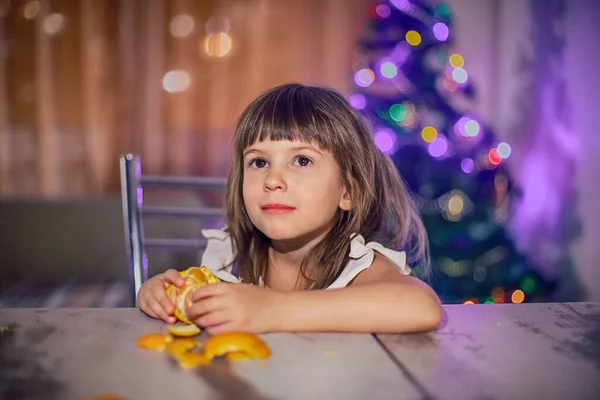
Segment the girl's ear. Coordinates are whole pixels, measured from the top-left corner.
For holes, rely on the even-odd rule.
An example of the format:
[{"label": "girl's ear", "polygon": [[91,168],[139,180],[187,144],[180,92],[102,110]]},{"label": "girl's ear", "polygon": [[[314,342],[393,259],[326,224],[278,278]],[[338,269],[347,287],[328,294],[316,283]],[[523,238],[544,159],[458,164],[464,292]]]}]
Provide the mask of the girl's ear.
[{"label": "girl's ear", "polygon": [[350,193],[347,189],[344,189],[341,196],[339,204],[339,208],[345,211],[348,211],[352,209],[352,203]]}]

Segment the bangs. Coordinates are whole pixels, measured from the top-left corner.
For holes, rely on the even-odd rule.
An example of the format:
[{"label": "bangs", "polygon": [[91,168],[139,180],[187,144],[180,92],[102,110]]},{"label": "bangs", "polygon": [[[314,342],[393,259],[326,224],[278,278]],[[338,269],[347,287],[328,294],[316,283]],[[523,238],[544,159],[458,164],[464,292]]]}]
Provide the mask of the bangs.
[{"label": "bangs", "polygon": [[319,96],[322,96],[321,89],[313,87],[305,87],[301,85],[284,85],[268,92],[257,98],[248,108],[242,118],[238,135],[238,150],[243,150],[256,143],[266,140],[281,141],[285,140],[316,144],[323,149],[330,150],[334,148],[335,135],[333,127],[329,121],[335,112],[331,110],[331,102],[326,104]]}]

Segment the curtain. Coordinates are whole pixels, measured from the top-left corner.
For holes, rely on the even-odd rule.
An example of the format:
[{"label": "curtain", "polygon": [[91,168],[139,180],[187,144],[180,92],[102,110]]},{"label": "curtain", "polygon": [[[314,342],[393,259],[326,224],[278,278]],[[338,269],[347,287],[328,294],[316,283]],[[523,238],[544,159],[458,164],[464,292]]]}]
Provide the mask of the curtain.
[{"label": "curtain", "polygon": [[356,43],[364,32],[369,10],[369,0],[52,0],[18,1],[0,0],[0,196],[57,198],[105,196],[119,191],[118,156],[125,153],[141,153],[144,173],[225,175],[230,160],[229,145],[238,115],[248,103],[262,91],[279,84],[292,81],[330,86],[346,94],[351,86],[351,73]]}]

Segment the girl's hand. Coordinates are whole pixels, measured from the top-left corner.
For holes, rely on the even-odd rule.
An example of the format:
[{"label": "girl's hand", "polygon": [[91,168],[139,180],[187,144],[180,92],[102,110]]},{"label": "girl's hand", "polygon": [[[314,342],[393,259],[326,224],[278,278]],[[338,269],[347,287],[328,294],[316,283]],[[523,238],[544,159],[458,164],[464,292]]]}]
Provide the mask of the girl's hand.
[{"label": "girl's hand", "polygon": [[285,294],[283,293],[247,284],[216,283],[203,286],[195,291],[191,297],[192,304],[187,308],[187,316],[199,326],[204,327],[211,335],[227,331],[238,331],[260,333],[276,330],[278,318],[277,313],[281,298]]},{"label": "girl's hand", "polygon": [[166,294],[166,289],[169,284],[173,284],[179,287],[183,286],[184,280],[175,269],[170,269],[162,273],[158,274],[143,283],[138,292],[136,302],[137,307],[146,314],[154,318],[161,319],[168,323],[175,323],[177,319],[173,316],[174,310],[174,306]]}]

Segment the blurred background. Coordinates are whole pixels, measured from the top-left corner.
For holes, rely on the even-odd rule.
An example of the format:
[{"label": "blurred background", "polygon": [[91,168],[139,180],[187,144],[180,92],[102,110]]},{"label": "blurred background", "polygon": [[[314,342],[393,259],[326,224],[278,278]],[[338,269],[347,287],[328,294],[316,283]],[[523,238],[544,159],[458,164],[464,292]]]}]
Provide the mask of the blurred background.
[{"label": "blurred background", "polygon": [[[377,145],[392,158],[413,192],[428,230],[432,249],[432,271],[427,278],[445,303],[516,303],[536,301],[600,301],[599,247],[600,143],[600,2],[593,0],[0,0],[0,307],[122,306],[128,304],[128,268],[121,207],[119,154],[140,154],[144,174],[225,177],[230,161],[229,145],[238,115],[251,100],[266,89],[285,82],[325,85],[340,91],[372,126]],[[222,190],[203,192],[149,189],[144,191],[145,204],[167,203],[185,206],[221,206]],[[146,220],[147,235],[167,237],[198,237],[201,228],[220,226],[219,219]],[[183,269],[198,262],[198,254],[148,252],[150,276],[167,268]]]}]

